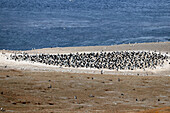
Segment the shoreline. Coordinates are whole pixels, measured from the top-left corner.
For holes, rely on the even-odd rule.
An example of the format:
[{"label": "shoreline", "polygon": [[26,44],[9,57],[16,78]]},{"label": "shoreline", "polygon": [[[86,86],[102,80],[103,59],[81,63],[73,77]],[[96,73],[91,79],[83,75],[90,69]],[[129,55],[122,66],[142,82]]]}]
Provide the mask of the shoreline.
[{"label": "shoreline", "polygon": [[[115,51],[154,51],[156,50],[158,52],[164,53],[168,52],[169,59],[170,57],[170,42],[165,42],[159,43],[161,42],[157,43],[144,43],[132,44],[128,44],[109,46],[96,46],[78,47],[74,47],[54,48],[47,48],[25,51],[16,51],[4,50],[0,50],[1,54],[0,56],[1,58],[1,63],[0,67],[7,66],[7,68],[11,69],[15,69],[33,71],[53,71],[62,72],[75,73],[100,74],[102,70],[105,72],[103,74],[122,75],[132,75],[151,76],[163,76],[170,76],[170,72],[169,67],[170,69],[169,62],[169,61],[164,63],[167,64],[163,67],[162,68],[160,67],[156,69],[146,69],[144,72],[142,69],[132,70],[118,70],[120,71],[105,69],[100,69],[82,68],[70,68],[64,67],[60,68],[59,66],[55,66],[47,65],[40,63],[31,63],[27,61],[24,61],[16,62],[12,60],[6,60],[5,57],[2,57],[4,52],[9,58],[9,54],[16,53],[14,52],[18,53],[25,52],[29,54],[42,54],[40,53],[47,54],[57,54],[74,53],[78,52],[81,53],[85,52],[86,53],[95,52],[99,52],[104,51],[102,52]],[[33,69],[30,67],[34,67],[34,69]]]},{"label": "shoreline", "polygon": [[[124,44],[104,46],[85,46],[69,47],[58,47],[44,48],[28,50],[8,50],[4,49],[0,50],[1,53],[1,51],[12,52],[21,52],[36,53],[36,52],[38,53],[45,51],[48,53],[53,53],[54,51],[54,53],[58,52],[63,53],[62,51],[66,52],[66,50],[69,54],[70,51],[69,50],[73,51],[72,52],[82,51],[80,52],[96,51],[113,51],[120,50],[118,51],[129,50],[149,50],[156,51],[154,50],[161,51],[166,51],[170,52],[170,49],[165,48],[162,46],[165,46],[169,48],[170,48],[170,42],[150,42],[146,43],[136,43]],[[144,46],[146,47],[143,47]]]}]

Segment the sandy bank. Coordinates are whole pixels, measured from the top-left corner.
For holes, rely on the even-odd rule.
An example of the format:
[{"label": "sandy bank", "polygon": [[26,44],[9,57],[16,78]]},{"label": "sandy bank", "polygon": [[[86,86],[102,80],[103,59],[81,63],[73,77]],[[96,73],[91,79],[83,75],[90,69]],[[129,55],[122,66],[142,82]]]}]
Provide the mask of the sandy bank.
[{"label": "sandy bank", "polygon": [[[163,42],[159,43],[150,43],[130,44],[126,44],[110,46],[99,46],[79,47],[74,47],[54,48],[46,48],[33,50],[25,51],[15,51],[1,50],[0,57],[0,66],[1,68],[16,69],[22,70],[41,71],[51,71],[64,72],[79,73],[83,73],[100,74],[101,72],[102,71],[98,69],[84,68],[70,68],[60,67],[42,64],[38,63],[34,63],[23,61],[17,62],[12,60],[8,60],[7,57],[9,57],[10,54],[16,52],[26,52],[30,54],[48,53],[49,54],[67,53],[86,52],[92,52],[111,51],[155,51],[163,53],[168,52],[169,57],[170,55],[170,42]],[[140,69],[136,70],[123,70],[119,71],[113,70],[104,69],[104,74],[123,75],[140,75],[144,76],[153,75],[157,75],[162,76],[160,75],[169,76],[170,74],[170,68],[169,61],[167,62],[165,62],[164,67],[157,67],[157,69],[153,69],[141,70]]]}]

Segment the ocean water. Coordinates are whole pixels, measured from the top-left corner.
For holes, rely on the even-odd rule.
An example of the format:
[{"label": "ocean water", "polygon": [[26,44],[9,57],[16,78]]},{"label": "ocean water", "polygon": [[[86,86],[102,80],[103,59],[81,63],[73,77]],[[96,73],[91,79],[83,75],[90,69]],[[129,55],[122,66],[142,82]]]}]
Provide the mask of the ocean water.
[{"label": "ocean water", "polygon": [[82,46],[112,45],[118,44],[129,43],[141,43],[145,42],[170,41],[170,0],[0,0],[0,49],[21,50],[29,50],[33,48],[61,47]]}]

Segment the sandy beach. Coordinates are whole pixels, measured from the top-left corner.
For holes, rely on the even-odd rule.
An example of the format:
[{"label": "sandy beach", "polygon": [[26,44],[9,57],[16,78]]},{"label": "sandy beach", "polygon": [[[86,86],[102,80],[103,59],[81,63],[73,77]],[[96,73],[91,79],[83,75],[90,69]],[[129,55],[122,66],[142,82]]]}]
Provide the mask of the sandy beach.
[{"label": "sandy beach", "polygon": [[[157,53],[162,52],[160,53],[165,54],[167,51],[170,58],[170,43],[168,42],[161,42],[159,43],[151,43],[131,44],[118,45],[110,46],[104,46],[84,47],[75,47],[55,48],[49,48],[39,49],[28,51],[15,51],[1,50],[0,53],[0,62],[1,62],[0,66],[7,66],[8,69],[30,70],[35,71],[50,71],[78,73],[82,73],[99,74],[101,73],[101,69],[87,68],[74,68],[60,67],[48,65],[43,64],[34,62],[35,63],[32,63],[28,61],[19,61],[9,60],[10,58],[9,59],[10,54],[19,53],[25,52],[29,54],[62,54],[75,53],[80,52],[78,53],[84,52],[88,53],[93,52],[98,52],[105,51],[103,52],[114,51],[156,51]],[[154,76],[169,76],[170,74],[170,68],[169,61],[167,62],[165,62],[163,67],[157,67],[157,69],[146,69],[145,71],[140,69],[132,70],[122,70],[118,71],[114,70],[103,69],[103,74],[107,74],[118,75],[116,74],[123,75],[129,75]]]},{"label": "sandy beach", "polygon": [[[159,111],[163,113],[170,112],[170,96],[168,95],[170,92],[170,42],[160,42],[158,43],[127,44],[108,46],[98,46],[80,47],[50,48],[38,49],[26,51],[18,51],[0,50],[0,96],[0,107],[4,109],[6,113],[7,112],[12,112],[16,113],[20,112],[27,113],[38,113],[73,112],[113,112],[117,113],[118,112],[122,113],[127,112],[133,113],[134,112],[149,112]],[[63,54],[80,52],[100,52],[102,51],[106,52],[113,51],[153,51],[160,52],[163,54],[168,53],[168,61],[165,62],[163,67],[157,67],[156,69],[136,70],[120,70],[120,71],[104,69],[102,75],[100,69],[82,68],[76,68],[60,67],[38,63],[32,63],[28,61],[18,61],[10,60],[9,55],[16,53],[26,52],[29,54]]]}]

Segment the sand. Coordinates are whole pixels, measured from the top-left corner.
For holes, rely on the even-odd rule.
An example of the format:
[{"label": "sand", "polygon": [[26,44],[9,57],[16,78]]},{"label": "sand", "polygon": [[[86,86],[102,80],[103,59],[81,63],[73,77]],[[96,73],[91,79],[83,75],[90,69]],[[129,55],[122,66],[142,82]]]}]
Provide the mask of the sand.
[{"label": "sand", "polygon": [[[22,51],[16,51],[0,50],[0,107],[4,108],[8,112],[12,112],[16,113],[21,112],[26,113],[39,113],[46,112],[50,113],[61,112],[118,112],[122,113],[127,112],[147,112],[162,111],[163,113],[170,112],[170,73],[169,60],[163,67],[159,67],[154,70],[149,69],[145,71],[141,70],[125,71],[116,71],[104,70],[104,74],[100,74],[101,70],[93,69],[61,68],[38,63],[34,63],[23,61],[15,61],[7,59],[10,54],[16,52],[24,52]],[[168,52],[170,55],[170,42],[163,42],[161,43],[153,43],[133,44],[129,44],[109,46],[81,47],[53,48],[48,48],[26,51],[30,54],[43,53],[52,53],[50,54],[65,53],[87,52],[114,51],[120,51],[124,50],[137,51],[155,51],[159,52],[164,53]],[[74,98],[75,95],[77,99]]]},{"label": "sand", "polygon": [[34,63],[23,61],[18,61],[16,62],[12,60],[8,60],[10,54],[13,53],[18,52],[16,53],[26,52],[30,54],[41,54],[39,53],[48,54],[55,54],[62,53],[69,54],[67,53],[86,52],[95,52],[108,51],[106,52],[113,51],[155,51],[160,52],[164,55],[167,51],[168,52],[169,60],[168,62],[165,62],[163,67],[157,67],[157,69],[149,69],[143,70],[139,69],[135,70],[122,70],[118,71],[114,70],[104,69],[103,68],[104,74],[108,74],[117,75],[117,74],[122,75],[131,75],[150,76],[170,76],[170,64],[169,66],[170,58],[170,42],[164,42],[160,43],[151,43],[131,44],[125,44],[121,45],[107,46],[81,47],[75,47],[55,48],[47,48],[34,50],[28,51],[10,51],[4,50],[0,51],[0,60],[1,64],[0,65],[1,67],[5,66],[9,69],[29,70],[34,71],[55,71],[60,72],[79,73],[80,73],[100,74],[102,69],[84,68],[67,68],[63,67],[61,68],[56,66],[52,66],[39,63]]}]

